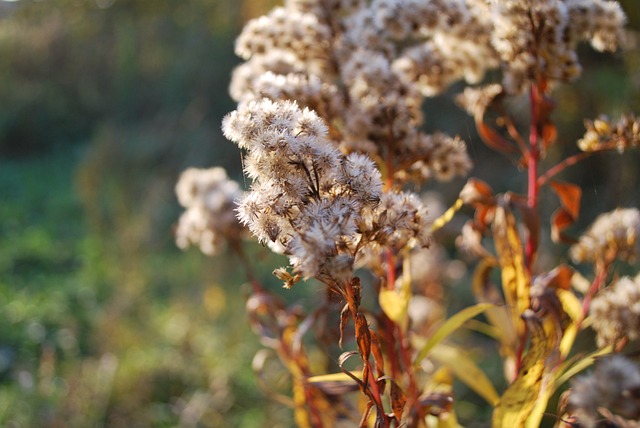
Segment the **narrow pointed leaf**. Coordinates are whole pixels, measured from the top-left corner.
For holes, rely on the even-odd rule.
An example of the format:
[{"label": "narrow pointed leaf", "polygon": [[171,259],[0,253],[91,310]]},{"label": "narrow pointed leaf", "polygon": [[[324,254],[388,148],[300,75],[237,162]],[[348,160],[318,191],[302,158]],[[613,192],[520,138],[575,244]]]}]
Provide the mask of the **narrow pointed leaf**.
[{"label": "narrow pointed leaf", "polygon": [[515,216],[505,205],[499,205],[496,210],[492,227],[493,235],[501,271],[502,285],[507,306],[512,315],[513,324],[519,337],[524,333],[524,323],[520,317],[530,306],[530,279],[524,265],[523,247],[517,230]]},{"label": "narrow pointed leaf", "polygon": [[470,356],[460,348],[443,344],[439,344],[431,350],[431,356],[440,363],[448,367],[453,372],[456,377],[483,398],[492,406],[496,405],[500,398],[495,388],[490,380],[482,370],[478,367]]},{"label": "narrow pointed leaf", "polygon": [[393,413],[395,417],[398,422],[401,420],[405,405],[407,400],[405,395],[401,388],[397,385],[398,384],[391,379],[390,393],[391,405]]},{"label": "narrow pointed leaf", "polygon": [[458,329],[468,320],[486,311],[490,308],[494,307],[494,305],[490,303],[480,303],[462,310],[445,321],[430,337],[420,350],[414,361],[414,365],[418,365],[429,353],[433,348],[435,346]]},{"label": "narrow pointed leaf", "polygon": [[371,337],[368,325],[366,318],[363,314],[359,312],[356,317],[355,323],[356,325],[356,339],[363,361],[367,361],[369,358],[371,350]]}]

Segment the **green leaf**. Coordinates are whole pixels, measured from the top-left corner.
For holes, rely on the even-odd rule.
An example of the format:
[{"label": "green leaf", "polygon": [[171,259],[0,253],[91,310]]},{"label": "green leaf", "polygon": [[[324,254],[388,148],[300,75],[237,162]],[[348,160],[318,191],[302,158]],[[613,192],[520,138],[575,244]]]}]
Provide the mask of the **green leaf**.
[{"label": "green leaf", "polygon": [[483,371],[479,368],[468,354],[458,347],[439,344],[431,350],[431,355],[433,359],[446,366],[454,373],[457,378],[468,386],[479,395],[487,401],[490,405],[495,406],[500,398],[495,388],[490,380]]},{"label": "green leaf", "polygon": [[431,336],[423,346],[414,361],[414,365],[418,365],[429,353],[435,346],[463,325],[467,321],[490,308],[496,307],[495,305],[490,303],[480,303],[462,310],[445,321]]}]

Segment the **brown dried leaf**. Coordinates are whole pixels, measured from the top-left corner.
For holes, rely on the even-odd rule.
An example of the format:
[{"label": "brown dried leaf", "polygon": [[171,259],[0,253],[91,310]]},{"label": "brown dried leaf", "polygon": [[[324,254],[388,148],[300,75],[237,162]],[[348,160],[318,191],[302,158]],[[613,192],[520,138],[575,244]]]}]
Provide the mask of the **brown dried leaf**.
[{"label": "brown dried leaf", "polygon": [[504,138],[497,132],[481,120],[478,118],[476,118],[476,127],[479,135],[487,146],[492,149],[498,151],[505,153],[514,153],[518,150],[512,145]]},{"label": "brown dried leaf", "polygon": [[478,204],[483,205],[495,205],[494,193],[490,186],[485,182],[475,178],[470,178],[460,192],[460,197],[464,203],[474,205]]},{"label": "brown dried leaf", "polygon": [[543,125],[542,132],[542,140],[543,146],[545,150],[552,144],[556,141],[557,137],[557,127],[553,124],[549,122]]},{"label": "brown dried leaf", "polygon": [[355,321],[356,339],[360,353],[364,362],[368,361],[370,355],[371,349],[371,336],[367,321],[365,315],[358,311]]},{"label": "brown dried leaf", "polygon": [[371,337],[371,349],[376,365],[377,372],[378,378],[383,377],[385,373],[384,370],[384,360],[379,341],[377,335],[373,330],[369,330]]},{"label": "brown dried leaf", "polygon": [[574,274],[574,269],[565,264],[561,264],[549,272],[539,275],[534,279],[533,283],[547,288],[567,290],[571,289],[571,281]]},{"label": "brown dried leaf", "polygon": [[560,199],[561,207],[556,210],[552,216],[551,231],[551,237],[554,242],[559,242],[572,243],[577,242],[572,238],[567,236],[562,232],[577,220],[580,210],[580,203],[582,191],[580,187],[574,184],[565,182],[551,181],[550,184],[552,189]]},{"label": "brown dried leaf", "polygon": [[391,404],[392,410],[395,417],[398,422],[401,420],[404,408],[407,401],[406,396],[402,390],[395,381],[391,380],[390,392]]},{"label": "brown dried leaf", "polygon": [[580,209],[580,203],[582,191],[579,186],[571,183],[555,181],[551,181],[550,184],[552,188],[560,200],[561,205],[569,215],[576,219],[579,215]]}]

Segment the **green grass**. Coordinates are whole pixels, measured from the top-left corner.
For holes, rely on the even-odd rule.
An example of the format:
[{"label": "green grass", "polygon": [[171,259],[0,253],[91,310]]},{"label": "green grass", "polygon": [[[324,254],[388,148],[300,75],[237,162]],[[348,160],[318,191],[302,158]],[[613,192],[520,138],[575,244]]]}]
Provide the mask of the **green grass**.
[{"label": "green grass", "polygon": [[[116,169],[94,171],[93,188],[83,187],[80,171],[94,168],[84,146],[73,150],[60,151],[22,159],[0,161],[0,395],[0,425],[22,427],[63,426],[174,426],[189,416],[196,426],[273,426],[290,420],[291,414],[270,403],[256,387],[250,361],[259,346],[245,318],[242,292],[243,272],[226,256],[210,260],[196,251],[179,252],[172,243],[170,228],[179,213],[174,200],[164,225],[158,230],[144,226],[151,211],[163,209],[143,198],[136,200]],[[135,179],[145,183],[156,179],[143,171]],[[172,200],[172,185],[158,201]],[[124,209],[116,208],[126,201]]]}]

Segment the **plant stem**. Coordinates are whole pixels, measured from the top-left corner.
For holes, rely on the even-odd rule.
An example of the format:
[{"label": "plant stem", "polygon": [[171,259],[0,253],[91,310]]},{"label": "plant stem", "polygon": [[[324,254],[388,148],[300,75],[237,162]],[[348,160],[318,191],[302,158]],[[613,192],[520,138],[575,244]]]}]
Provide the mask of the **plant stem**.
[{"label": "plant stem", "polygon": [[566,158],[546,171],[543,175],[538,178],[537,183],[538,187],[542,187],[552,178],[556,175],[563,171],[568,167],[574,165],[584,159],[590,156],[596,152],[581,152]]},{"label": "plant stem", "polygon": [[[538,182],[538,165],[540,158],[540,128],[539,124],[540,90],[536,84],[532,84],[530,90],[530,98],[531,116],[529,140],[530,148],[527,160],[528,172],[528,184],[527,205],[533,212],[537,211],[539,187]],[[527,270],[531,273],[534,258],[536,251],[534,244],[538,238],[531,236],[531,230],[525,248],[525,262]]]}]

